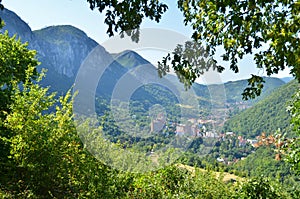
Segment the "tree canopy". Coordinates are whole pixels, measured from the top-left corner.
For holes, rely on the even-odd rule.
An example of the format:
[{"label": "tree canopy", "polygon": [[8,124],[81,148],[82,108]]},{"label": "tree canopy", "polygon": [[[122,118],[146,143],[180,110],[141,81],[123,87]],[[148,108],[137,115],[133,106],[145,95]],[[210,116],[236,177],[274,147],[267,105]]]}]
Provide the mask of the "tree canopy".
[{"label": "tree canopy", "polygon": [[[279,0],[273,1],[260,0],[256,1],[251,0],[243,1],[221,0],[217,1],[187,1],[179,0],[178,5],[185,18],[185,24],[192,26],[194,30],[193,39],[205,45],[210,55],[214,55],[216,51],[216,47],[222,45],[226,52],[222,55],[224,61],[230,61],[230,69],[237,73],[239,70],[238,61],[244,58],[245,55],[254,53],[254,60],[257,67],[266,70],[267,75],[277,74],[281,70],[290,67],[292,74],[300,80],[300,46],[299,48],[300,40],[299,35],[300,19],[299,15],[300,9],[300,1],[294,1]],[[245,90],[252,98],[252,94],[260,94],[260,90],[262,79],[254,74],[248,83],[253,87]]]},{"label": "tree canopy", "polygon": [[[7,32],[0,35],[0,94],[0,101],[1,111],[6,110],[7,106],[10,102],[10,98],[12,90],[13,82],[25,82],[26,78],[26,74],[25,71],[30,67],[37,66],[38,62],[35,58],[36,51],[31,50],[27,49],[27,44],[22,44],[20,40],[18,40],[14,37],[9,37]],[[33,72],[31,78],[33,78],[37,75],[35,68]]]},{"label": "tree canopy", "polygon": [[167,5],[156,0],[125,0],[121,1],[111,0],[86,0],[89,2],[91,10],[98,9],[100,13],[105,11],[105,22],[108,26],[107,33],[109,36],[113,36],[115,32],[122,32],[127,31],[127,34],[132,35],[134,39],[138,37],[138,32],[132,31],[139,28],[142,22],[145,17],[155,21],[159,22],[161,18],[163,13],[168,9]]}]

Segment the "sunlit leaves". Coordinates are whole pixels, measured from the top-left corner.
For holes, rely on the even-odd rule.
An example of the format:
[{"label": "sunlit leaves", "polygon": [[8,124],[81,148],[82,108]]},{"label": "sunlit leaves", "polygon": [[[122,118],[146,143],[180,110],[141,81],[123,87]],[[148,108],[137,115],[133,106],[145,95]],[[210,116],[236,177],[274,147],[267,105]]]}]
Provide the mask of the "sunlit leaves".
[{"label": "sunlit leaves", "polygon": [[287,155],[286,157],[288,162],[291,164],[295,171],[299,174],[300,172],[300,141],[299,137],[300,133],[300,89],[298,89],[298,90],[294,95],[291,102],[287,109],[292,117],[291,121],[291,125],[292,129],[298,137],[297,137],[293,139],[285,140],[284,139],[285,145],[286,146],[283,146],[284,153],[288,154]]},{"label": "sunlit leaves", "polygon": [[[185,17],[185,23],[192,26],[194,30],[193,38],[200,43],[204,44],[210,55],[214,55],[217,46],[223,46],[225,52],[222,56],[224,61],[230,62],[230,69],[235,72],[239,72],[239,68],[238,63],[245,55],[254,53],[254,60],[258,68],[266,69],[268,75],[276,74],[281,70],[290,67],[293,75],[300,80],[300,71],[299,73],[300,64],[299,59],[300,49],[299,26],[300,28],[299,17],[300,9],[298,0],[290,1],[282,1],[284,0],[270,1],[263,0],[255,1],[250,0],[244,1],[232,1],[228,0],[210,1],[197,0],[191,1],[183,0],[179,0],[178,5]],[[248,94],[250,98],[260,93],[260,82],[258,82],[256,88],[249,88],[244,91],[244,97]]]},{"label": "sunlit leaves", "polygon": [[[12,175],[7,183],[18,183],[20,191],[26,188],[36,195],[52,197],[59,197],[62,191],[64,196],[69,195],[69,197],[76,192],[81,182],[77,175],[81,172],[80,163],[85,162],[85,156],[86,152],[82,150],[82,146],[76,133],[72,118],[72,104],[70,101],[70,93],[59,99],[55,99],[55,93],[49,93],[48,88],[42,88],[37,84],[31,83],[30,78],[35,68],[29,66],[24,75],[26,78],[21,87],[15,80],[12,86],[12,94],[11,98],[12,102],[9,107],[10,111],[6,114],[6,118],[3,122],[3,126],[11,133],[0,135],[0,139],[10,146],[10,155],[7,164],[11,165],[8,175]],[[56,106],[56,112],[51,112],[50,107]],[[13,176],[14,169],[21,176]]]},{"label": "sunlit leaves", "polygon": [[209,56],[206,50],[199,43],[195,42],[188,41],[184,45],[177,45],[177,46],[172,54],[172,57],[169,53],[166,57],[164,57],[162,61],[158,63],[158,72],[160,76],[163,76],[173,68],[180,81],[183,83],[186,88],[189,88],[192,84],[198,78],[210,69],[216,70],[221,73],[224,69],[223,67],[216,64],[216,60]]},{"label": "sunlit leaves", "polygon": [[237,193],[236,198],[254,199],[259,198],[289,198],[287,194],[284,193],[278,185],[272,182],[267,178],[261,178],[252,179],[248,182],[244,184],[240,185],[240,189],[238,189]]},{"label": "sunlit leaves", "polygon": [[[22,44],[20,40],[16,40],[16,37],[9,37],[7,32],[3,33],[5,34],[0,34],[0,99],[1,111],[7,110],[7,106],[10,102],[10,98],[12,90],[12,84],[14,81],[18,83],[25,82],[26,78],[26,74],[25,71],[30,67],[34,67],[38,65],[38,63],[35,57],[36,52],[31,50],[27,50],[27,44]],[[37,73],[35,67],[30,75],[32,75],[28,81],[35,77]],[[2,114],[0,111],[0,115]]]},{"label": "sunlit leaves", "polygon": [[[35,51],[29,50],[27,48],[27,44],[22,44],[20,40],[16,40],[15,37],[9,37],[7,32],[3,33],[5,34],[0,34],[0,149],[0,162],[5,162],[7,159],[8,154],[9,156],[10,147],[6,139],[10,139],[10,132],[4,127],[3,122],[7,114],[11,112],[10,106],[13,102],[13,97],[14,92],[13,87],[18,84],[32,81],[36,76],[37,73],[35,67],[39,64],[35,58]],[[21,129],[22,124],[16,123],[16,128]],[[27,73],[24,72],[30,68],[31,70]],[[3,22],[0,23],[3,24]]]}]

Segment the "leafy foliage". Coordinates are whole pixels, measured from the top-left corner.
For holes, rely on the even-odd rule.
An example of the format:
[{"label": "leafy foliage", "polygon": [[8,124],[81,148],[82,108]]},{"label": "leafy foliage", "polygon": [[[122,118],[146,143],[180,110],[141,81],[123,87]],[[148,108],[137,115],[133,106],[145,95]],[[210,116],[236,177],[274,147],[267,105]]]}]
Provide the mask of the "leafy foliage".
[{"label": "leafy foliage", "polygon": [[187,41],[184,46],[178,44],[173,53],[173,57],[169,54],[163,58],[162,62],[158,62],[158,72],[160,76],[163,76],[170,72],[170,67],[168,62],[171,62],[171,65],[179,79],[183,83],[186,88],[190,88],[192,84],[198,78],[206,72],[211,68],[220,72],[224,71],[224,67],[217,65],[215,60],[208,57],[209,56],[206,50],[200,44],[193,42]]},{"label": "leafy foliage", "polygon": [[[249,0],[243,1],[228,1],[230,0],[208,1],[201,0],[193,1],[179,0],[178,5],[184,16],[186,25],[191,25],[194,30],[193,39],[197,42],[206,46],[206,49],[211,56],[215,55],[216,47],[222,46],[226,52],[222,56],[224,61],[230,61],[230,69],[237,73],[239,70],[238,62],[247,55],[254,53],[254,60],[258,68],[266,69],[267,75],[276,74],[287,67],[292,67],[291,71],[299,81],[300,77],[299,53],[300,51],[299,45],[300,41],[299,34],[300,19],[298,14],[300,11],[300,5],[298,0],[288,1],[283,0],[269,1],[262,0],[256,1]],[[244,98],[251,97],[259,95],[262,87],[262,82],[260,77],[253,75],[249,80],[249,88],[244,91]]]},{"label": "leafy foliage", "polygon": [[257,178],[263,176],[268,177],[274,181],[278,180],[281,183],[286,187],[292,188],[294,186],[299,188],[299,182],[297,182],[297,177],[294,172],[290,171],[290,167],[287,162],[275,160],[275,153],[273,148],[264,146],[259,148],[252,154],[248,156],[244,159],[232,165],[231,168],[239,172],[245,173],[246,176],[253,177]]},{"label": "leafy foliage", "polygon": [[[38,63],[35,57],[35,51],[29,50],[27,48],[27,44],[22,44],[20,40],[18,40],[14,37],[9,37],[7,32],[3,33],[5,34],[0,34],[0,120],[4,120],[6,116],[5,113],[10,113],[10,106],[13,102],[12,97],[14,92],[13,90],[14,84],[23,82],[28,81],[32,81],[36,76],[36,71],[37,70],[33,69],[31,74],[32,76],[28,77],[25,72],[28,68],[35,67]],[[0,162],[6,161],[8,155],[10,150],[8,145],[4,141],[0,139]],[[8,136],[9,133],[6,128],[2,125],[0,125],[0,136]]]},{"label": "leafy foliage", "polygon": [[276,183],[270,182],[270,180],[266,178],[255,178],[257,179],[252,179],[248,182],[245,184],[243,184],[236,194],[238,199],[239,198],[255,199],[260,198],[258,199],[267,198],[289,198],[288,194],[282,192],[281,188]]},{"label": "leafy foliage", "polygon": [[[227,184],[222,181],[222,177],[218,177],[211,173],[196,169],[192,172],[176,165],[170,166],[157,171],[141,174],[135,174],[115,171],[99,162],[83,147],[75,130],[72,118],[72,103],[69,92],[65,97],[55,99],[53,94],[47,94],[48,88],[43,88],[26,80],[21,91],[16,81],[13,85],[13,102],[10,106],[11,112],[7,114],[7,119],[1,122],[10,132],[10,136],[0,136],[9,145],[11,154],[6,162],[1,162],[1,181],[0,193],[0,197],[60,198],[172,198],[176,197],[183,198],[239,198],[238,193],[248,195],[254,193],[247,181],[238,187],[233,184]],[[261,194],[270,197],[276,194],[282,197],[288,196],[286,192],[277,187]],[[256,189],[273,186],[267,182],[263,184],[257,184]],[[56,107],[54,112],[45,112],[51,105]],[[27,78],[31,76],[34,68],[30,68],[26,73]]]},{"label": "leafy foliage", "polygon": [[[35,57],[36,52],[32,50],[28,50],[27,47],[28,44],[22,44],[20,40],[16,40],[16,37],[9,37],[7,32],[4,34],[0,34],[0,57],[1,55],[0,62],[0,102],[1,110],[7,110],[7,105],[10,104],[10,100],[12,89],[12,81],[23,82],[26,80],[26,76],[25,72],[29,67],[34,66],[34,67],[38,65],[38,63]],[[31,79],[37,75],[35,68],[33,72]]]},{"label": "leafy foliage", "polygon": [[299,137],[300,133],[300,91],[298,88],[298,90],[294,95],[291,102],[290,103],[290,107],[289,105],[288,109],[290,112],[292,118],[291,121],[291,127],[294,132],[295,132],[296,136],[297,137],[289,141],[289,143],[285,146],[283,148],[285,151],[287,160],[298,174],[300,173],[300,141]]},{"label": "leafy foliage", "polygon": [[[208,1],[200,0],[194,1],[178,0],[178,7],[183,12],[185,25],[190,25],[194,31],[193,37],[196,45],[190,45],[185,52],[193,51],[192,46],[204,45],[209,56],[215,55],[217,46],[222,46],[226,52],[222,56],[224,61],[230,61],[230,69],[237,73],[239,70],[238,62],[247,55],[254,53],[254,60],[258,68],[266,69],[267,75],[276,74],[287,67],[291,67],[291,71],[298,79],[300,78],[299,51],[299,33],[300,19],[298,14],[300,10],[300,5],[298,0],[287,1],[285,0],[267,1],[263,0],[255,1],[250,0],[233,2],[229,0]],[[111,36],[114,32],[130,30],[139,28],[144,16],[154,19],[158,22],[162,15],[167,10],[167,5],[154,0],[116,1],[87,0],[90,4],[91,9],[97,8],[101,12],[106,11],[106,17],[105,22],[109,27],[107,33]],[[181,78],[185,77],[185,82],[188,86],[195,81],[195,77],[197,77],[203,73],[203,69],[193,65],[193,61],[186,57],[182,61],[182,54],[176,55],[179,47],[175,51],[175,55],[172,63],[175,70],[180,74]],[[244,91],[244,95],[245,99],[259,95],[263,85],[261,77],[254,75],[249,79],[249,88]],[[133,36],[134,41],[138,41],[138,30]],[[220,66],[215,68],[220,72],[225,69]],[[164,71],[168,72],[168,67],[161,67]],[[212,56],[212,62],[216,63],[216,61]],[[170,58],[166,57],[165,62]]]},{"label": "leafy foliage", "polygon": [[[8,134],[1,135],[1,139],[7,145],[9,145],[10,153],[5,161],[1,162],[1,185],[5,185],[4,190],[9,193],[16,193],[16,196],[23,197],[51,198],[72,197],[87,197],[93,193],[103,197],[110,197],[118,195],[112,186],[110,189],[112,181],[107,180],[108,176],[113,180],[115,173],[105,166],[95,160],[93,156],[84,149],[73,124],[72,113],[72,101],[70,101],[70,92],[65,96],[58,99],[54,98],[55,94],[48,94],[48,88],[42,88],[37,84],[32,84],[28,79],[32,74],[34,68],[30,67],[27,73],[27,80],[23,85],[21,91],[16,81],[13,85],[13,102],[10,106],[10,113],[7,113],[6,119],[1,121],[1,125],[7,129]],[[51,113],[48,109],[52,106],[55,106],[55,111]]]},{"label": "leafy foliage", "polygon": [[[230,61],[230,69],[235,72],[239,72],[238,61],[248,54],[254,53],[254,59],[258,68],[262,68],[266,70],[268,75],[275,74],[287,67],[291,67],[294,75],[299,79],[300,75],[299,66],[299,31],[300,19],[298,14],[300,9],[300,5],[298,0],[287,1],[285,0],[267,1],[263,0],[255,1],[250,0],[233,2],[229,0],[208,1],[200,0],[194,1],[178,0],[178,7],[182,11],[185,18],[185,24],[190,25],[194,30],[193,38],[197,45],[205,45],[209,56],[215,55],[216,47],[223,46],[226,52],[222,55],[224,61]],[[143,17],[148,17],[154,19],[158,22],[162,15],[167,10],[167,5],[153,0],[115,1],[87,0],[90,4],[91,9],[97,8],[101,12],[106,11],[106,18],[105,23],[109,25],[108,34],[113,36],[113,32],[124,31],[140,27]],[[187,63],[192,60],[181,60],[181,56],[175,55],[174,60],[175,68],[190,81],[194,83],[195,75],[199,76],[203,71],[190,66],[194,63]],[[244,97],[252,97],[259,94],[262,87],[262,82],[260,77],[253,75],[249,82],[250,88],[244,92]],[[217,71],[222,71],[223,67],[217,67]],[[188,51],[193,50],[189,44]],[[215,59],[211,60],[216,63]]]}]

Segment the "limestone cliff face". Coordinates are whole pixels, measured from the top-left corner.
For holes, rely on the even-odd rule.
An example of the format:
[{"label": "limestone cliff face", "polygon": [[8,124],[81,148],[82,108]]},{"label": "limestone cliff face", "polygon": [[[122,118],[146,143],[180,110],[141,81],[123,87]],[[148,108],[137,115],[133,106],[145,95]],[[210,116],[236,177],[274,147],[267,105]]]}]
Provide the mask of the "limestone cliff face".
[{"label": "limestone cliff face", "polygon": [[[37,51],[37,58],[41,64],[38,68],[39,72],[43,68],[47,69],[46,78],[40,83],[44,86],[51,86],[51,90],[64,92],[70,88],[74,82],[78,70],[84,60],[88,55],[98,44],[90,38],[82,31],[72,26],[67,25],[57,26],[53,26],[33,31],[31,29],[18,15],[11,11],[5,9],[0,12],[0,16],[5,22],[5,26],[0,32],[4,32],[7,30],[10,36],[17,35],[17,38],[20,38],[22,42],[29,42],[29,48]],[[112,56],[103,49],[103,55],[99,55],[104,57]]]},{"label": "limestone cliff face", "polygon": [[70,26],[54,26],[35,31],[32,31],[28,24],[23,21],[19,16],[10,10],[5,9],[2,11],[0,11],[0,17],[4,20],[5,24],[4,28],[0,30],[2,33],[7,30],[10,36],[17,35],[17,38],[20,38],[22,42],[29,42],[29,48],[37,50],[38,54],[37,57],[42,64],[40,68],[42,67],[50,70],[54,70],[60,75],[67,76],[65,77],[71,78],[75,76],[82,62],[92,49],[98,45],[95,41],[90,38],[82,31],[74,27]]},{"label": "limestone cliff face", "polygon": [[37,42],[38,46],[39,57],[43,67],[53,70],[57,71],[57,73],[65,76],[69,78],[73,78],[76,74],[81,64],[88,54],[98,45],[95,41],[91,39],[82,31],[74,27],[70,26],[52,26],[36,31],[34,31],[34,35]]},{"label": "limestone cliff face", "polygon": [[[37,51],[37,58],[41,64],[38,68],[39,71],[43,68],[47,69],[46,77],[42,80],[41,84],[44,86],[50,86],[51,91],[57,91],[60,93],[66,92],[74,83],[78,70],[85,59],[94,48],[97,47],[102,49],[97,56],[104,60],[109,60],[113,59],[112,57],[103,47],[99,46],[97,42],[90,38],[82,31],[70,25],[64,25],[47,27],[40,30],[32,31],[28,25],[19,17],[13,12],[6,9],[4,11],[0,11],[0,17],[5,21],[6,25],[2,31],[3,33],[6,29],[12,37],[16,33],[23,43],[24,42],[29,41],[29,48]],[[114,85],[118,80],[128,69],[122,66],[122,64],[117,61],[113,61],[109,67],[108,67],[100,81],[97,91],[98,95],[110,95]],[[133,56],[128,56],[133,53],[126,53],[126,56],[121,57],[124,63],[132,62],[135,63],[134,57],[138,57],[137,55]]]}]

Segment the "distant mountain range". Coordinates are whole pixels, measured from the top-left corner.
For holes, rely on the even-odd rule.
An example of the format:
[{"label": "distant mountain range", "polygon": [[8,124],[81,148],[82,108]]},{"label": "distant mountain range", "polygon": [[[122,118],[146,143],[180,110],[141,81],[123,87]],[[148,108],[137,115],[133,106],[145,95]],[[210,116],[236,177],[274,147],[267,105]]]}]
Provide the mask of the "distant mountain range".
[{"label": "distant mountain range", "polygon": [[293,77],[282,77],[284,78],[279,78],[286,83],[287,83],[293,80],[294,79],[296,78]]},{"label": "distant mountain range", "polygon": [[[0,17],[5,21],[6,25],[0,32],[8,31],[11,36],[15,34],[24,42],[29,41],[29,48],[37,50],[37,57],[41,64],[38,69],[44,68],[48,70],[46,77],[41,83],[44,86],[51,86],[51,91],[56,91],[60,93],[64,93],[72,87],[79,69],[84,60],[95,47],[99,45],[97,42],[90,38],[82,31],[72,26],[66,25],[46,27],[40,30],[32,31],[30,27],[19,17],[13,12],[6,9],[0,12]],[[148,61],[135,52],[131,51],[121,52],[121,54],[109,54],[103,47],[99,46],[102,49],[99,55],[102,59],[115,59],[106,70],[100,80],[98,86],[96,93],[98,97],[107,98],[111,96],[113,89],[118,81],[124,74],[140,65],[148,64],[152,71],[154,67]],[[285,84],[285,82],[277,78],[265,77],[266,81],[262,96],[254,101],[243,102],[241,98],[241,94],[243,90],[247,85],[247,81],[243,80],[228,82],[223,85],[211,85],[207,86],[196,83],[192,86],[201,105],[209,107],[212,102],[212,98],[217,99],[217,96],[211,96],[211,90],[224,90],[226,99],[221,99],[230,104],[245,103],[251,105],[262,99],[270,93],[276,88]],[[136,99],[145,99],[145,95],[149,97],[152,93],[144,88],[134,95]],[[172,83],[181,88],[180,91],[184,92],[183,87],[175,76],[169,75],[166,77]],[[154,100],[160,97],[156,94]]]}]

